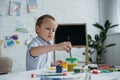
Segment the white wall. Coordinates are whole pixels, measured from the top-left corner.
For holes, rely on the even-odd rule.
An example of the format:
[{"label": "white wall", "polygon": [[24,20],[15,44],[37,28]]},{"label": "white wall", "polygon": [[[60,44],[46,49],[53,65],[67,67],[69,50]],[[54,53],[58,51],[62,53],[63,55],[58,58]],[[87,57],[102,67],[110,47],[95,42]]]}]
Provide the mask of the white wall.
[{"label": "white wall", "polygon": [[[20,39],[21,44],[12,47],[4,48],[3,46],[2,51],[3,56],[8,56],[12,58],[13,60],[13,72],[24,71],[25,69],[25,63],[26,47],[28,47],[24,44],[26,39],[27,39],[30,34],[35,35],[34,29],[35,19],[36,18],[44,14],[50,14],[54,16],[58,22],[59,24],[70,23],[86,23],[87,25],[87,32],[94,35],[97,31],[92,25],[93,23],[98,22],[99,22],[99,17],[98,4],[98,0],[90,0],[92,1],[86,0],[37,0],[38,4],[38,10],[32,13],[28,13],[27,10],[27,4],[26,0],[16,0],[14,1],[18,1],[22,3],[21,10],[21,15],[19,16],[9,16],[8,13],[10,0],[0,0],[2,5],[2,12],[1,10],[2,16],[2,21],[4,22],[3,25],[0,25],[0,35],[1,37],[16,34],[19,36],[19,41]],[[16,22],[18,21],[22,21],[20,22],[24,23],[24,27],[28,29],[31,32],[27,33],[23,33],[17,32],[15,31],[16,27]],[[77,56],[80,52],[80,51],[76,49],[72,49],[74,50],[74,53],[79,53],[75,55]],[[64,58],[63,55],[58,56]],[[82,59],[83,55],[82,57],[79,59]]]}]

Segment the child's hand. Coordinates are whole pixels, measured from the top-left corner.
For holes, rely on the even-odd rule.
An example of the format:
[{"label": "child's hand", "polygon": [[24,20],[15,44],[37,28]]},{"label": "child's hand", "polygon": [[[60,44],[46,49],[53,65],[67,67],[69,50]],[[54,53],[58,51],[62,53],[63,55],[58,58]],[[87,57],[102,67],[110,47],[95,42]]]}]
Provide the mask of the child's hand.
[{"label": "child's hand", "polygon": [[59,60],[55,61],[55,62],[51,64],[51,66],[55,66],[60,65],[62,64],[63,60]]},{"label": "child's hand", "polygon": [[58,50],[64,50],[68,52],[69,52],[69,51],[72,47],[71,43],[69,42],[61,42],[63,43],[56,44],[57,51]]}]

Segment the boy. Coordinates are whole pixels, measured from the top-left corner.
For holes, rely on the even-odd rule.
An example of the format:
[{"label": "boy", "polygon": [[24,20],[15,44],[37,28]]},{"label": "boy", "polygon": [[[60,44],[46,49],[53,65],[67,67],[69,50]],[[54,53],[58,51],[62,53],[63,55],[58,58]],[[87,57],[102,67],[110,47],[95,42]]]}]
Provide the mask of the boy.
[{"label": "boy", "polygon": [[62,50],[69,51],[71,48],[71,43],[69,42],[64,42],[57,44],[53,44],[53,45],[49,42],[54,38],[55,32],[56,30],[58,25],[54,18],[55,17],[53,17],[50,15],[46,15],[48,14],[44,15],[38,18],[38,20],[37,20],[35,29],[38,36],[32,40],[30,44],[28,46],[26,57],[26,70],[31,70],[45,68],[52,66],[56,66],[60,64],[61,64],[61,60],[56,61],[55,63],[51,63],[51,53],[49,52],[56,50]]}]

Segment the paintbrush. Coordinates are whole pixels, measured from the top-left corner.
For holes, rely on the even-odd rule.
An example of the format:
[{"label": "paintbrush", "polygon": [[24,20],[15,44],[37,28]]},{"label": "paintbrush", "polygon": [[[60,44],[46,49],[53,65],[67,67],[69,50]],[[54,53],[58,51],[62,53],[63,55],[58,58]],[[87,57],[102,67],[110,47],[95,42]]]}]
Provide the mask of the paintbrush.
[{"label": "paintbrush", "polygon": [[[71,58],[72,58],[71,49],[69,49],[69,52],[68,50],[70,57]],[[70,38],[68,34],[68,40],[70,43]]]}]

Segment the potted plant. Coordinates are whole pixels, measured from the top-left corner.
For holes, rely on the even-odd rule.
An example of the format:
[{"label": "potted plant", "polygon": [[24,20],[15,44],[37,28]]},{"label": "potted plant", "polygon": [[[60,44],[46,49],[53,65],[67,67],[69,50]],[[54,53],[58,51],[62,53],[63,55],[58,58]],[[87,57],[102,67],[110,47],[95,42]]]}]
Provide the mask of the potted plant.
[{"label": "potted plant", "polygon": [[[110,29],[115,27],[119,25],[118,24],[112,25],[109,20],[106,20],[104,24],[105,25],[102,25],[98,23],[93,24],[93,26],[100,30],[101,31],[97,34],[94,34],[96,35],[92,38],[90,34],[88,34],[88,43],[90,56],[95,52],[96,54],[96,63],[99,64],[104,62],[104,53],[108,50],[105,50],[109,47],[116,45],[117,44],[112,43],[114,44],[111,44],[105,45],[105,42],[107,38],[107,34],[109,30]],[[92,58],[91,57],[89,59],[92,63]]]}]

